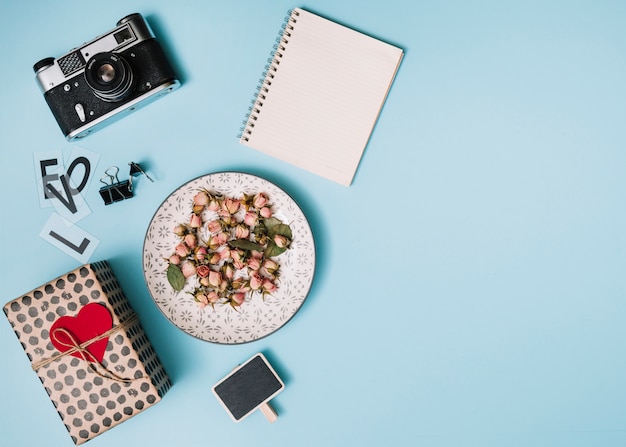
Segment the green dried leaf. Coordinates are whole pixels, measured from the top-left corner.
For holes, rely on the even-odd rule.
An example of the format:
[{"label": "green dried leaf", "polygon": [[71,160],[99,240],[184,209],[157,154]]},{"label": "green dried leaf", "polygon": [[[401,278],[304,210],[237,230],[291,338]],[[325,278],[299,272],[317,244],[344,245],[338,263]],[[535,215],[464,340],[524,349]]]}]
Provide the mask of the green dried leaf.
[{"label": "green dried leaf", "polygon": [[270,217],[272,218],[264,219],[264,223],[268,231],[268,235],[271,239],[276,235],[286,236],[289,240],[293,239],[292,231],[289,225],[282,223],[278,218]]},{"label": "green dried leaf", "polygon": [[267,229],[265,225],[260,220],[259,224],[256,225],[252,231],[252,232],[257,238],[257,239],[265,235],[267,235]]},{"label": "green dried leaf", "polygon": [[285,246],[284,248],[278,247],[274,241],[270,241],[265,249],[264,254],[266,258],[277,256],[281,254],[287,250]]},{"label": "green dried leaf", "polygon": [[279,235],[284,236],[290,240],[294,239],[293,238],[293,235],[290,226],[286,224],[281,224],[275,227],[274,235]]},{"label": "green dried leaf", "polygon": [[274,217],[270,217],[270,218],[263,219],[262,221],[269,232],[274,231],[271,229],[278,225],[282,224],[282,222],[278,219]]},{"label": "green dried leaf", "polygon": [[170,284],[175,291],[179,291],[183,289],[185,284],[186,280],[179,266],[174,264],[169,264],[167,271],[167,278]]},{"label": "green dried leaf", "polygon": [[260,245],[246,239],[236,239],[229,242],[229,244],[233,247],[242,249],[248,251],[256,250],[257,251],[263,251],[263,247]]}]

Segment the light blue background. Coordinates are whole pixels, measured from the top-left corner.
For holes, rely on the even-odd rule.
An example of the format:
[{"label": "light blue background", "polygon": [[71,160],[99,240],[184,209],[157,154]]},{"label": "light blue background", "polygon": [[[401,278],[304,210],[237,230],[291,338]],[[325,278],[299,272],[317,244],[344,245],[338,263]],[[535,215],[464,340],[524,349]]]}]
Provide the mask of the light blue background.
[{"label": "light blue background", "polygon": [[[39,207],[32,153],[73,148],[62,136],[34,80],[32,64],[45,56],[59,56],[110,28],[130,12],[143,12],[168,51],[183,81],[182,89],[79,143],[101,155],[97,176],[86,197],[93,213],[78,224],[102,241],[91,260],[109,260],[175,385],[161,403],[89,442],[89,446],[349,446],[626,446],[626,281],[625,145],[626,141],[626,4],[622,1],[313,1],[303,4],[280,1],[22,1],[3,0],[0,28],[2,69],[0,95],[0,210],[0,305],[79,265],[38,236],[51,211]],[[170,324],[153,303],[142,279],[141,248],[148,222],[163,199],[181,184],[204,173],[234,169],[262,175],[291,193],[309,217],[317,242],[318,267],[313,289],[298,315],[285,327],[266,339],[240,346],[219,346],[196,340]],[[235,137],[287,9],[299,5],[405,48],[405,57],[352,186],[348,189],[242,146]],[[68,446],[73,445],[6,320],[0,324],[0,444],[8,446]],[[273,402],[280,419],[272,426],[258,413],[235,425],[210,393],[210,387],[235,365],[260,351],[266,354],[286,383],[286,389]],[[125,166],[131,160],[142,163],[157,182],[137,178],[136,198],[107,207],[99,200],[97,178],[110,165]]]}]

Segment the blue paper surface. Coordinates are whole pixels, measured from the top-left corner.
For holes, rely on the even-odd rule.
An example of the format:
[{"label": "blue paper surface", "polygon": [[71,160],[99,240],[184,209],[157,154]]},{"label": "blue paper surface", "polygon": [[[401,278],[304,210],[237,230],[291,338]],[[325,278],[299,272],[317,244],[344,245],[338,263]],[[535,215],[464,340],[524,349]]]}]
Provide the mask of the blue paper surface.
[{"label": "blue paper surface", "polygon": [[[318,0],[302,5],[284,1],[184,2],[111,0],[104,5],[82,1],[48,2],[5,2],[0,19],[2,86],[0,93],[0,248],[0,293],[6,302],[81,264],[38,236],[54,209],[40,207],[32,154],[70,150],[35,81],[31,65],[46,56],[56,57],[114,27],[119,19],[135,11],[144,14],[172,60],[183,84],[179,90],[79,142],[81,147],[100,155],[95,178],[109,166],[138,162],[155,181],[135,178],[134,197],[105,207],[94,181],[84,197],[92,212],[75,225],[100,241],[90,260],[108,259],[174,384],[162,403],[89,442],[89,446],[348,446],[412,445],[431,446],[626,446],[626,281],[626,132],[626,32],[626,4],[618,1],[431,1],[342,2]],[[263,176],[290,193],[308,216],[317,244],[317,268],[314,286],[300,311],[283,329],[260,341],[238,346],[213,345],[190,337],[169,323],[153,302],[142,279],[142,240],[153,213],[172,191],[190,179],[219,170],[239,170]],[[403,48],[406,54],[351,186],[347,188],[240,145],[236,137],[288,9],[300,6]],[[7,321],[0,323],[0,444],[13,446],[72,445]],[[281,418],[271,425],[258,413],[235,425],[211,395],[211,386],[234,364],[262,350],[287,386],[274,406]]]}]

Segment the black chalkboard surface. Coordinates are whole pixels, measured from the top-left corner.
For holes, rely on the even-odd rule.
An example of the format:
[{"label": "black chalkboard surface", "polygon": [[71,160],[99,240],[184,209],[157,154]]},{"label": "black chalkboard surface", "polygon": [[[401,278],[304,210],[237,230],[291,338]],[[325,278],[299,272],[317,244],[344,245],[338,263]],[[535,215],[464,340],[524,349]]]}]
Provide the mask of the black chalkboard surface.
[{"label": "black chalkboard surface", "polygon": [[260,352],[236,368],[213,387],[213,392],[234,420],[238,422],[257,409],[260,408],[271,423],[278,417],[269,404],[269,400],[284,389],[284,384],[263,355]]}]

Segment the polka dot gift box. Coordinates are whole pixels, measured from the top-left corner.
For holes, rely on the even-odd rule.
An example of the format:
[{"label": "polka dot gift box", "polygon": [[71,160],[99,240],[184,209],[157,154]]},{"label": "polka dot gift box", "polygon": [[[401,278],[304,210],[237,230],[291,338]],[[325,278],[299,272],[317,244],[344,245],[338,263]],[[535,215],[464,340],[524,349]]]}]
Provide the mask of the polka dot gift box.
[{"label": "polka dot gift box", "polygon": [[85,265],[42,286],[6,304],[4,311],[31,363],[75,444],[81,444],[159,402],[171,384],[142,328],[139,320],[127,301],[108,263],[102,261]]}]

